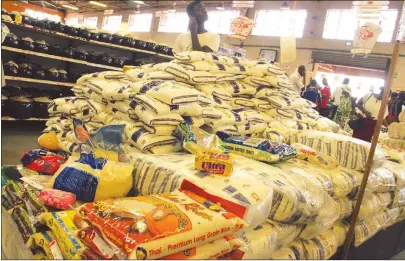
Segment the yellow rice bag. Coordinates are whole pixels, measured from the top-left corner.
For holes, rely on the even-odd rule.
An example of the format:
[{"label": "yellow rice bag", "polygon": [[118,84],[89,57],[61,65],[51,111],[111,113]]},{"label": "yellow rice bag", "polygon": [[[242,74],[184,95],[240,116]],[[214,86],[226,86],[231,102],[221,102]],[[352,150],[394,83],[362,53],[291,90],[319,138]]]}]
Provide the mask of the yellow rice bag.
[{"label": "yellow rice bag", "polygon": [[306,251],[306,259],[312,260],[315,259],[322,260],[326,260],[333,256],[337,249],[337,245],[336,238],[333,232],[333,230],[329,230],[327,231],[322,233],[317,237],[310,240],[304,240],[303,243]]},{"label": "yellow rice bag", "polygon": [[78,228],[74,225],[73,218],[76,212],[72,210],[73,211],[48,212],[41,214],[39,218],[41,223],[48,226],[51,230],[55,236],[57,242],[64,258],[67,259],[81,259],[80,251],[82,251],[85,247],[81,241],[76,237],[75,238],[74,231]]},{"label": "yellow rice bag", "polygon": [[366,241],[376,234],[379,230],[380,229],[380,225],[377,218],[374,216],[372,216],[368,218],[363,220],[358,221],[355,227],[355,235],[354,246],[358,247],[359,246]]},{"label": "yellow rice bag", "polygon": [[44,231],[46,232],[40,232],[32,235],[28,241],[27,243],[30,248],[33,249],[38,249],[38,248],[42,249],[44,253],[45,253],[48,260],[63,260],[63,256],[59,247],[56,241],[55,237],[53,233],[49,231]]},{"label": "yellow rice bag", "polygon": [[329,156],[325,154],[320,153],[314,149],[312,148],[299,143],[295,143],[290,146],[294,147],[297,151],[297,158],[299,159],[306,160],[311,163],[315,165],[319,166],[325,169],[332,169],[337,168],[338,164],[334,159]]},{"label": "yellow rice bag", "polygon": [[335,235],[338,248],[339,247],[343,245],[346,238],[346,235],[348,231],[349,227],[349,223],[345,221],[341,220],[341,221],[336,222],[333,227],[333,232]]},{"label": "yellow rice bag", "polygon": [[273,253],[273,254],[270,259],[277,260],[302,260],[306,259],[305,246],[304,248],[303,241],[299,239],[297,239],[289,245],[280,249]]},{"label": "yellow rice bag", "polygon": [[335,198],[335,202],[337,202],[340,214],[338,220],[344,219],[350,216],[352,212],[353,208],[353,205],[349,198],[345,197],[342,198],[336,199]]}]

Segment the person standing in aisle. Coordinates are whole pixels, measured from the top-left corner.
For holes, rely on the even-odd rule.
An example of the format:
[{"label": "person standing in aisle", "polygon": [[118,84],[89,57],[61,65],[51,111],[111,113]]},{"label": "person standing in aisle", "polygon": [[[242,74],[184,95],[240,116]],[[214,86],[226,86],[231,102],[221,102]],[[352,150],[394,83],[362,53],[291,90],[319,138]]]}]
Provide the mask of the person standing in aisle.
[{"label": "person standing in aisle", "polygon": [[[353,137],[369,142],[371,142],[376,125],[379,111],[381,106],[381,102],[384,91],[384,87],[380,87],[380,93],[376,94],[375,93],[367,94],[359,100],[357,106],[361,112],[366,116],[360,119],[360,127],[356,128],[353,132]],[[388,111],[386,106],[383,118],[384,118],[388,115]]]},{"label": "person standing in aisle", "polygon": [[195,51],[212,52],[217,52],[219,48],[220,44],[220,36],[216,33],[208,32],[205,28],[204,24],[208,19],[208,15],[207,10],[204,4],[199,1],[193,1],[188,5],[186,10],[189,17],[189,32],[181,33],[177,38],[173,47],[173,52]]},{"label": "person standing in aisle", "polygon": [[394,122],[399,122],[399,115],[402,111],[402,107],[405,106],[405,91],[401,91],[396,99],[392,99],[392,94],[391,97],[391,103],[392,104],[388,105],[388,109],[389,113],[388,112],[387,120],[388,124],[390,124]]},{"label": "person standing in aisle", "polygon": [[304,65],[300,65],[297,70],[293,73],[291,74],[289,78],[291,83],[296,91],[301,97],[302,88],[304,88],[303,77],[304,77],[306,72],[306,68]]},{"label": "person standing in aisle", "polygon": [[342,94],[340,98],[340,102],[338,107],[334,118],[332,119],[337,123],[338,123],[343,130],[350,133],[351,129],[348,124],[349,120],[354,108],[354,102],[355,104],[354,98],[351,97],[351,89],[347,86],[343,86],[342,90]]},{"label": "person standing in aisle", "polygon": [[338,107],[340,103],[341,95],[342,97],[343,88],[350,88],[348,85],[350,81],[350,79],[349,78],[345,78],[343,81],[342,85],[337,87],[335,90],[333,94],[333,105],[334,105],[332,109],[332,118],[335,118],[335,115]]},{"label": "person standing in aisle", "polygon": [[321,102],[319,108],[320,115],[321,115],[328,118],[330,110],[328,107],[328,103],[331,96],[331,91],[326,78],[324,78],[323,77],[322,82],[324,86],[321,92]]},{"label": "person standing in aisle", "polygon": [[304,98],[312,102],[317,105],[319,104],[321,99],[320,94],[318,88],[318,84],[316,80],[311,80],[311,82],[304,92],[303,97]]}]

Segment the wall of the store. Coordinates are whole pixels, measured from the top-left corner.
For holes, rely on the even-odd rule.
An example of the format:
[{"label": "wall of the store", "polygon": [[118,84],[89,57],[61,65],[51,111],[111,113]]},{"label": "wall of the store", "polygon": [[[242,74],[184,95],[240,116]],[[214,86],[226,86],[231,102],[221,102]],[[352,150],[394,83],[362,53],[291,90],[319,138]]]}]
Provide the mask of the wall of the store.
[{"label": "wall of the store", "polygon": [[7,1],[1,1],[1,7],[7,10],[9,13],[13,11],[24,12],[27,8],[49,14],[53,15],[57,15],[61,17],[61,21],[63,21],[65,14],[62,12],[41,7],[40,6],[28,3],[16,2],[18,1],[5,0]]},{"label": "wall of the store", "polygon": [[[286,70],[288,74],[301,64],[307,65],[308,69],[312,70],[311,58],[313,49],[336,50],[344,50],[349,51],[351,48],[345,45],[346,41],[322,39],[323,28],[327,10],[330,9],[350,9],[352,5],[352,1],[297,1],[296,9],[304,9],[308,11],[306,22],[304,29],[303,38],[299,38],[296,43],[297,49],[297,57],[296,61],[288,63],[282,65]],[[244,43],[244,47],[247,51],[247,58],[258,58],[260,49],[265,48],[275,49],[279,51],[280,41],[278,37],[249,36]],[[145,33],[135,33],[139,38],[147,40],[153,40],[159,43],[173,44],[178,34],[174,33],[161,33],[157,32],[159,22],[159,18],[154,17],[152,24],[151,32]],[[405,84],[402,83],[405,81],[405,57],[399,57],[397,65],[397,77],[393,82],[393,89],[401,89],[405,90]],[[247,16],[253,18],[256,10],[267,9],[279,9],[281,5],[282,1],[256,1],[255,8],[249,9]],[[389,56],[392,52],[394,43],[376,43],[372,53]],[[403,1],[390,1],[389,8],[399,10],[397,20],[399,22]],[[119,13],[122,17],[123,24],[121,25],[121,29],[127,28],[128,16],[134,11],[124,11]],[[98,16],[98,28],[101,28],[103,19],[103,12],[97,13],[79,14],[85,16]],[[228,37],[223,35],[221,41],[231,44],[238,44],[237,40],[228,39]],[[68,12],[67,18],[78,16],[74,13]],[[401,47],[400,53],[405,55],[405,47]],[[182,11],[179,7],[176,11]]]}]

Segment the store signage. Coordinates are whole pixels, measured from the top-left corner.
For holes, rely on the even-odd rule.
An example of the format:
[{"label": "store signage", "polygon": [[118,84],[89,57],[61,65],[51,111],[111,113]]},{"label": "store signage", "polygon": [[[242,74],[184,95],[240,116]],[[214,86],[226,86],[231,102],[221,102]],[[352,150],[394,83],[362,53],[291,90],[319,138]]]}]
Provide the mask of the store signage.
[{"label": "store signage", "polygon": [[110,10],[104,10],[104,15],[111,15],[115,12],[114,11],[113,9],[108,9]]},{"label": "store signage", "polygon": [[250,34],[252,30],[255,23],[253,19],[248,18],[245,16],[241,16],[236,18],[231,22],[231,26],[230,30],[232,34],[230,36],[234,38],[237,38],[243,40],[247,38]]}]

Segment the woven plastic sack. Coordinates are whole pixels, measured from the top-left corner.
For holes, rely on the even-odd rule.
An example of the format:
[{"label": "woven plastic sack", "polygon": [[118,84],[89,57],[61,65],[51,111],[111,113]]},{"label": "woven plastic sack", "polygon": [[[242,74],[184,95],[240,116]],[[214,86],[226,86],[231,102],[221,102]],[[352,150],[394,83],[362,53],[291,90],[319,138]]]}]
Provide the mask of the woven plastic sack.
[{"label": "woven plastic sack", "polygon": [[306,259],[311,260],[317,259],[320,260],[326,260],[331,258],[335,253],[337,249],[337,241],[332,229],[322,233],[318,236],[310,240],[303,240],[306,255]]},{"label": "woven plastic sack", "polygon": [[264,130],[263,136],[271,141],[289,144],[289,131],[287,127],[285,126],[280,122],[276,120],[273,120],[268,123],[268,127]]},{"label": "woven plastic sack", "polygon": [[[386,207],[391,203],[391,197],[389,193],[371,193],[364,196],[360,209],[358,217],[360,219],[365,219],[372,216]],[[354,201],[352,205],[355,205]]]},{"label": "woven plastic sack", "polygon": [[293,147],[297,150],[297,158],[299,159],[306,160],[312,164],[316,165],[325,169],[332,169],[337,167],[338,165],[335,160],[328,156],[320,153],[310,147],[297,143],[290,145]]},{"label": "woven plastic sack", "polygon": [[183,190],[154,196],[145,196],[133,198],[126,198],[85,204],[77,209],[80,216],[93,225],[98,227],[103,236],[117,246],[130,259],[156,259],[183,251],[190,248],[197,247],[237,232],[244,228],[245,223],[233,214],[226,211],[220,206],[202,197],[188,191]]}]

